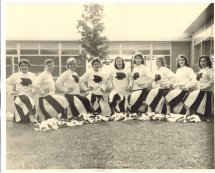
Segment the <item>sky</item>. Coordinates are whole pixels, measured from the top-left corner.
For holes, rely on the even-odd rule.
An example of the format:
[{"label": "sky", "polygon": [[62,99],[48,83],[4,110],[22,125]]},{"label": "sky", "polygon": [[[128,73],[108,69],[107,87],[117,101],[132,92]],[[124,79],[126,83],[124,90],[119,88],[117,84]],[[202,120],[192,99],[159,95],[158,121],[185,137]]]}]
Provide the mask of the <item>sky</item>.
[{"label": "sky", "polygon": [[[114,3],[104,3],[104,16],[103,20],[106,28],[103,34],[108,37],[108,40],[130,41],[142,41],[163,40],[161,41],[170,40],[185,40],[189,39],[187,34],[183,33],[210,3],[159,3]],[[7,40],[79,40],[81,35],[77,33],[77,21],[84,11],[83,4],[79,3],[6,3],[5,22],[5,36]]]}]

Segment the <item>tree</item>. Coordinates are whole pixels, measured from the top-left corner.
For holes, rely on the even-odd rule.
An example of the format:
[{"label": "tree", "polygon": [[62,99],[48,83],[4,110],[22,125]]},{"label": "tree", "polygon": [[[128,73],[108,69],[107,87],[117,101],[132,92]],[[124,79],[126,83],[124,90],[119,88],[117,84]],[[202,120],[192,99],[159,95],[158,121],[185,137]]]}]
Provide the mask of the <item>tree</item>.
[{"label": "tree", "polygon": [[92,57],[99,57],[101,60],[106,59],[108,46],[107,42],[107,38],[104,36],[102,34],[105,28],[104,24],[102,21],[104,15],[103,12],[103,6],[98,4],[85,4],[84,7],[84,12],[82,15],[80,20],[78,20],[77,28],[79,33],[81,34],[81,38],[80,42],[83,49],[84,47],[85,52],[87,52],[83,55],[86,57],[86,53],[89,54],[91,58]]}]

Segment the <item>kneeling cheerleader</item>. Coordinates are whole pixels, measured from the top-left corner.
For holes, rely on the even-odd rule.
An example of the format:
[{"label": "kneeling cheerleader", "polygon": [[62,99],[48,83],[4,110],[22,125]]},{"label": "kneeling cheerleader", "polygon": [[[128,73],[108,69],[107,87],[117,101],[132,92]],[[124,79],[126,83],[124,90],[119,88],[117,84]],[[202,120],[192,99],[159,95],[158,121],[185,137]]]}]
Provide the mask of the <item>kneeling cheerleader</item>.
[{"label": "kneeling cheerleader", "polygon": [[165,99],[164,95],[165,96],[169,91],[170,86],[172,86],[175,78],[175,74],[169,69],[166,66],[166,64],[165,57],[160,55],[156,57],[155,65],[156,63],[157,68],[154,73],[155,77],[155,81],[153,83],[153,89],[151,89],[146,99],[146,103],[148,106],[148,114],[152,112],[159,113],[166,113]]},{"label": "kneeling cheerleader", "polygon": [[14,104],[15,108],[14,119],[13,117],[14,122],[29,123],[29,122],[36,123],[38,122],[35,118],[36,110],[35,105],[33,99],[33,91],[32,93],[33,88],[33,84],[37,76],[33,73],[28,71],[29,70],[30,62],[26,59],[21,59],[18,64],[19,68],[20,68],[20,72],[15,73],[10,76],[6,81],[7,87],[7,94],[9,95],[13,95],[14,97]]},{"label": "kneeling cheerleader", "polygon": [[69,107],[67,110],[67,118],[77,117],[82,113],[91,113],[91,108],[89,100],[85,97],[81,96],[80,93],[79,77],[77,73],[75,72],[77,68],[77,63],[75,59],[73,58],[69,58],[66,63],[66,66],[67,70],[60,75],[56,82],[56,85],[60,91],[64,93],[66,98],[67,99],[69,103]]},{"label": "kneeling cheerleader", "polygon": [[128,106],[130,113],[136,113],[145,112],[146,104],[145,105],[145,100],[151,88],[152,83],[154,78],[153,77],[152,73],[151,73],[149,68],[145,66],[145,62],[143,54],[139,52],[134,55],[134,62],[133,60],[134,65],[133,74],[132,72],[133,80],[133,87],[132,89],[133,91],[130,96],[129,94],[128,101]]},{"label": "kneeling cheerleader", "polygon": [[191,114],[191,110],[192,111],[197,114],[202,115],[206,118],[208,118],[211,116],[212,112],[211,113],[212,107],[212,101],[214,86],[214,72],[212,68],[212,63],[209,56],[206,56],[204,55],[199,58],[199,66],[201,70],[197,73],[197,81],[198,79],[197,86],[197,90],[194,91],[190,93],[184,103],[187,108],[187,110],[186,114],[189,115]]},{"label": "kneeling cheerleader", "polygon": [[183,103],[183,102],[186,98],[191,88],[192,88],[197,85],[195,84],[197,83],[196,76],[193,70],[189,66],[188,60],[185,55],[181,54],[179,54],[176,60],[178,69],[176,70],[175,81],[173,87],[174,89],[169,92],[165,97],[167,106],[167,113],[165,114],[169,115],[171,113],[184,114],[186,113],[186,109]]},{"label": "kneeling cheerleader", "polygon": [[[88,98],[90,102],[91,107],[93,115],[101,114],[104,109],[104,103],[103,94],[105,91],[107,87],[106,84],[106,80],[102,72],[100,71],[101,63],[100,59],[96,57],[94,57],[91,63],[92,67],[93,68],[88,71],[81,77],[80,82],[81,89],[85,91],[87,93],[86,98]],[[87,82],[87,86],[86,84]]]},{"label": "kneeling cheerleader", "polygon": [[[47,59],[44,64],[45,68],[44,72],[40,73],[35,82],[34,87],[35,91],[39,96],[39,103],[38,116],[40,117],[40,121],[41,120],[52,118],[67,118],[66,114],[66,110],[69,105],[69,104],[64,96],[55,94],[55,83],[52,76],[51,72],[53,71],[54,67],[54,61],[51,59]],[[42,113],[43,117],[42,117],[40,113]]]},{"label": "kneeling cheerleader", "polygon": [[111,110],[111,114],[113,114],[116,112],[126,112],[127,110],[127,99],[129,91],[131,91],[132,87],[131,78],[132,80],[132,75],[130,71],[126,69],[125,68],[125,63],[122,57],[116,57],[115,60],[114,67],[115,68],[114,70],[110,72],[108,79],[109,89],[110,87],[111,91],[109,95],[108,100]]}]

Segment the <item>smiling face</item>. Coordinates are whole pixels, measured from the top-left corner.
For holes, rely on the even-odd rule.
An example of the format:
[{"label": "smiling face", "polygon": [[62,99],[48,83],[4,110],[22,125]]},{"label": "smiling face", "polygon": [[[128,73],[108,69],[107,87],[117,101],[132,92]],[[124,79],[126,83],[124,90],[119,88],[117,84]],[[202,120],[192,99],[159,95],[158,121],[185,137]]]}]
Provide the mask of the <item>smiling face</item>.
[{"label": "smiling face", "polygon": [[72,61],[68,66],[70,70],[75,72],[77,68],[77,63],[74,61]]},{"label": "smiling face", "polygon": [[186,66],[185,65],[185,59],[183,57],[179,57],[178,59],[178,63],[180,67]]},{"label": "smiling face", "polygon": [[23,73],[27,73],[28,72],[28,68],[29,68],[27,63],[23,62],[20,64],[20,69],[22,72]]},{"label": "smiling face", "polygon": [[140,56],[136,56],[134,59],[134,60],[137,65],[140,65],[142,62],[142,57]]},{"label": "smiling face", "polygon": [[54,63],[52,62],[50,63],[49,63],[45,66],[45,70],[51,73],[53,71],[54,67]]},{"label": "smiling face", "polygon": [[122,69],[123,67],[123,60],[120,58],[119,57],[116,61],[116,65],[118,69]]},{"label": "smiling face", "polygon": [[208,65],[206,58],[201,58],[200,60],[200,64],[201,68],[205,68],[209,66]]},{"label": "smiling face", "polygon": [[161,61],[157,58],[155,62],[155,63],[158,68],[161,67]]},{"label": "smiling face", "polygon": [[95,61],[92,66],[94,70],[94,71],[98,72],[100,67],[101,67],[101,66],[100,62],[96,61]]}]

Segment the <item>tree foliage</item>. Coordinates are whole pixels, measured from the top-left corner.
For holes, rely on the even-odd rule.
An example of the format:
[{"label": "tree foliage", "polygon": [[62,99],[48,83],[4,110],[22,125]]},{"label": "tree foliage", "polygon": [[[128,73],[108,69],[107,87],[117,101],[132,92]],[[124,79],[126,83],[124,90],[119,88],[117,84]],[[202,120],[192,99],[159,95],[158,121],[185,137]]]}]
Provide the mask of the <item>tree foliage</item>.
[{"label": "tree foliage", "polygon": [[81,16],[81,18],[78,22],[77,27],[78,31],[81,35],[81,39],[80,41],[81,45],[89,55],[94,57],[98,57],[101,59],[105,59],[107,52],[108,45],[107,42],[107,38],[104,36],[102,34],[105,28],[104,24],[102,20],[104,16],[103,11],[103,6],[99,4],[85,4],[84,7],[84,12]]}]

